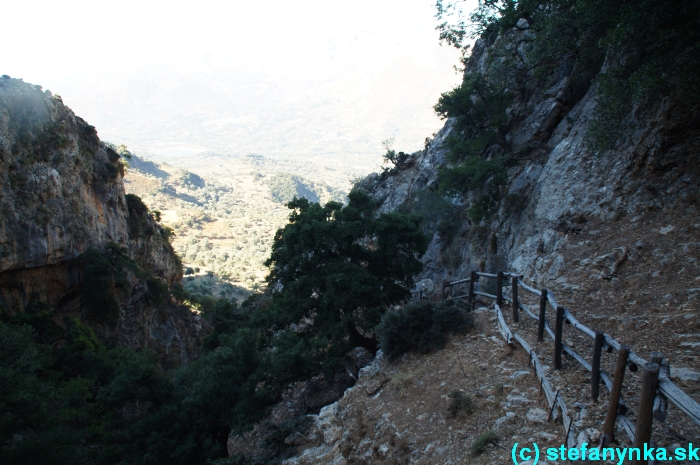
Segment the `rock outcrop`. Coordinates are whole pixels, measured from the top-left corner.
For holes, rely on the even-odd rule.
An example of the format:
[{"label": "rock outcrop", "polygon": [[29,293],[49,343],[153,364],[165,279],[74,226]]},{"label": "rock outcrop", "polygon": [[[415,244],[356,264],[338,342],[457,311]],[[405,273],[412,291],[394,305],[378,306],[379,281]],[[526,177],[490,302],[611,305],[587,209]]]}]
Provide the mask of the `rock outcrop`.
[{"label": "rock outcrop", "polygon": [[[507,112],[505,141],[519,162],[508,170],[508,181],[498,211],[489,219],[477,224],[468,219],[467,212],[477,199],[478,191],[451,198],[456,210],[456,231],[449,238],[432,229],[433,239],[424,260],[426,267],[422,276],[435,282],[468,275],[471,270],[509,269],[523,274],[544,286],[552,285],[560,275],[562,263],[555,252],[576,234],[591,228],[595,220],[606,222],[670,207],[695,209],[699,194],[697,185],[699,179],[697,142],[700,131],[694,123],[700,115],[700,109],[688,107],[670,97],[651,110],[629,116],[614,149],[595,156],[589,149],[586,136],[595,110],[597,92],[595,84],[580,96],[565,72],[543,79],[528,71],[527,55],[523,53],[532,38],[524,24],[501,35],[491,44],[478,40],[464,72],[468,76],[478,73],[488,80],[495,75],[502,79],[503,56],[509,54],[526,79],[506,81],[507,88],[515,97]],[[453,130],[454,121],[448,120],[427,149],[413,154],[406,163],[382,174],[372,174],[357,185],[381,201],[380,212],[412,207],[422,190],[436,189],[439,169],[448,165],[445,140]],[[487,158],[503,153],[503,147],[495,144],[485,150]]]},{"label": "rock outcrop", "polygon": [[57,323],[66,315],[78,316],[92,326],[105,342],[119,343],[132,348],[148,347],[173,363],[185,362],[196,356],[201,322],[197,315],[170,300],[157,304],[148,298],[148,284],[139,273],[126,272],[126,285],[114,290],[120,307],[118,317],[110,322],[97,321],[86,314],[82,301],[85,262],[79,257],[91,248],[104,253],[111,247],[121,247],[135,264],[167,287],[182,278],[181,265],[168,240],[169,233],[137,202],[128,202],[122,181],[124,166],[118,153],[99,140],[96,129],[76,115],[55,96],[37,86],[4,76],[0,80],[0,260],[0,307],[11,314],[22,311],[33,302],[45,302],[55,309]]}]

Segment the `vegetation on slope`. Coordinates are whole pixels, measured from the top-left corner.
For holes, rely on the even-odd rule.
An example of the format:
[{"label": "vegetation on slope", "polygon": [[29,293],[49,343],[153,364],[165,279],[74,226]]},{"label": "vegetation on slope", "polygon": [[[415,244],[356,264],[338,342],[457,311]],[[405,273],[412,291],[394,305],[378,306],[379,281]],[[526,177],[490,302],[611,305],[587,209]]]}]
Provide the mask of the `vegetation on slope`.
[{"label": "vegetation on slope", "polygon": [[344,193],[337,189],[335,189],[323,182],[314,182],[290,173],[278,172],[271,176],[267,181],[273,201],[280,203],[285,204],[291,201],[295,198],[305,198],[311,202],[326,202],[331,201],[342,202],[346,199]]},{"label": "vegetation on slope", "polygon": [[187,266],[201,270],[186,277],[183,284],[191,292],[205,295],[230,298],[240,302],[263,285],[266,269],[263,264],[269,255],[275,231],[286,223],[286,210],[283,205],[295,197],[305,197],[314,202],[345,201],[345,191],[316,180],[329,178],[338,184],[340,173],[332,172],[333,176],[309,163],[307,169],[291,172],[297,165],[258,156],[253,156],[225,159],[215,156],[202,163],[201,177],[186,170],[163,163],[157,164],[135,155],[130,160],[125,183],[126,192],[138,194],[152,210],[161,212],[162,224],[172,227],[176,235],[172,244]]},{"label": "vegetation on slope", "polygon": [[455,300],[439,305],[428,302],[421,301],[407,305],[398,311],[386,313],[376,329],[381,349],[391,360],[411,350],[426,353],[443,348],[446,340],[445,333],[450,332],[465,334],[473,325],[473,320],[471,316],[466,314],[466,308],[460,308]]},{"label": "vegetation on slope", "polygon": [[[486,0],[466,19],[456,3],[438,0],[436,15],[442,40],[463,50],[465,66],[469,63],[468,47],[463,44],[468,37],[478,37],[490,47],[487,77],[472,66],[458,87],[442,95],[435,107],[438,116],[454,119],[455,129],[447,141],[450,165],[440,171],[440,193],[447,195],[475,191],[479,194],[468,216],[476,223],[489,218],[498,208],[503,196],[502,188],[507,180],[506,168],[526,154],[514,152],[510,142],[505,137],[509,122],[506,113],[516,93],[528,93],[524,82],[537,79],[541,88],[547,88],[568,77],[572,103],[580,100],[592,85],[597,87],[597,105],[586,137],[590,150],[598,155],[613,147],[637,117],[642,117],[671,94],[688,109],[700,101],[700,88],[695,77],[700,61],[700,4],[694,0],[613,2],[602,0]],[[526,59],[516,57],[511,50],[497,43],[496,38],[514,28],[523,17],[527,22]]]}]

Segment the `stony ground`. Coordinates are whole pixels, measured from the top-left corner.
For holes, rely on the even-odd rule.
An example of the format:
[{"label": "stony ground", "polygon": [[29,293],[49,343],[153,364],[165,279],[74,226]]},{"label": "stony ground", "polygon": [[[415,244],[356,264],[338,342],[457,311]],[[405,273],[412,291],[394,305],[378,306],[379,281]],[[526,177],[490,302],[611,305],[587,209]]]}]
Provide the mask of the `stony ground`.
[{"label": "stony ground", "polygon": [[[700,267],[700,228],[695,204],[682,208],[650,211],[634,217],[621,216],[609,222],[593,221],[582,224],[580,231],[567,233],[558,251],[565,264],[558,279],[546,284],[579,321],[595,331],[604,331],[621,343],[629,345],[640,357],[648,359],[652,351],[660,351],[670,363],[672,380],[694,400],[700,401]],[[607,399],[607,390],[601,386],[602,397],[597,405],[590,402],[589,373],[573,360],[565,360],[564,370],[552,380],[563,385],[571,402],[589,401],[589,427],[602,418]],[[653,437],[657,445],[666,447],[689,442],[700,443],[700,428],[671,404],[666,423],[655,423]],[[591,361],[592,341],[569,325],[564,326],[564,340],[587,360]],[[630,417],[634,422],[640,385],[640,373],[626,373],[623,396],[631,408]],[[533,344],[536,322],[526,318],[512,328]],[[604,353],[602,359],[603,369],[612,374],[617,355]],[[521,295],[536,311],[538,299],[529,297]],[[542,349],[547,355],[552,353],[551,341]],[[613,276],[610,272],[615,262],[621,262]],[[547,318],[553,323],[554,315],[550,313]]]},{"label": "stony ground", "polygon": [[[427,355],[410,353],[395,361],[379,360],[362,370],[359,382],[336,403],[322,409],[313,426],[306,434],[288,438],[287,442],[296,444],[302,454],[283,462],[290,465],[331,463],[338,464],[410,463],[415,464],[511,464],[510,451],[514,443],[536,442],[544,446],[556,446],[563,442],[564,430],[559,422],[547,422],[549,410],[533,371],[528,368],[528,358],[523,350],[508,347],[498,332],[492,311],[483,308],[475,313],[476,328],[467,336],[453,336],[443,350]],[[456,392],[471,399],[471,406],[451,411]],[[483,453],[475,453],[474,448],[480,436],[493,433],[494,440],[486,443]]]}]

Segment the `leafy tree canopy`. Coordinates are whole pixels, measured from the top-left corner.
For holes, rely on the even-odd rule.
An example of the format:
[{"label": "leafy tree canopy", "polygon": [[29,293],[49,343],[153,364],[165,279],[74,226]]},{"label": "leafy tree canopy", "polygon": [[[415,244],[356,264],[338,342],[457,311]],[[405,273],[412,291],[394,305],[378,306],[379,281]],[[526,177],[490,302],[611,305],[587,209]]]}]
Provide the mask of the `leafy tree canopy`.
[{"label": "leafy tree canopy", "polygon": [[366,341],[361,335],[372,330],[388,306],[402,301],[409,297],[413,284],[412,277],[421,271],[423,265],[418,259],[427,249],[427,239],[419,228],[420,218],[414,215],[394,213],[375,214],[376,202],[363,192],[353,191],[348,195],[349,201],[347,207],[333,201],[323,206],[304,199],[295,199],[287,205],[292,211],[288,225],[278,231],[275,237],[270,258],[266,263],[270,270],[267,281],[273,290],[273,304],[268,314],[272,324],[280,330],[294,324],[299,325],[299,333],[314,340],[330,342],[330,349],[327,354],[337,359],[354,345],[363,345],[370,349],[376,348],[376,343]]}]

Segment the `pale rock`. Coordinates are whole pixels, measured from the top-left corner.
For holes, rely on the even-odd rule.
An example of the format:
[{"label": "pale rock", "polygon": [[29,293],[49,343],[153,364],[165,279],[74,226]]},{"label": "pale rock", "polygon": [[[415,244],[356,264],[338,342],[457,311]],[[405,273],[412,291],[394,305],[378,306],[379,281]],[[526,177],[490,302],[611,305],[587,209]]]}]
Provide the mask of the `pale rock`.
[{"label": "pale rock", "polygon": [[521,370],[523,371],[517,371],[513,373],[510,377],[513,379],[517,380],[530,374],[530,371],[526,370]]},{"label": "pale rock", "polygon": [[515,395],[508,395],[506,398],[507,402],[513,405],[525,405],[531,403],[532,401],[523,396]]},{"label": "pale rock", "polygon": [[526,417],[527,421],[534,423],[546,423],[548,416],[548,412],[540,408],[533,408],[527,411]]},{"label": "pale rock", "polygon": [[700,381],[700,373],[683,367],[677,367],[671,366],[671,378],[686,381]]},{"label": "pale rock", "polygon": [[515,413],[513,412],[507,412],[505,415],[497,419],[494,424],[494,429],[497,430],[507,422],[512,422],[515,418]]}]

